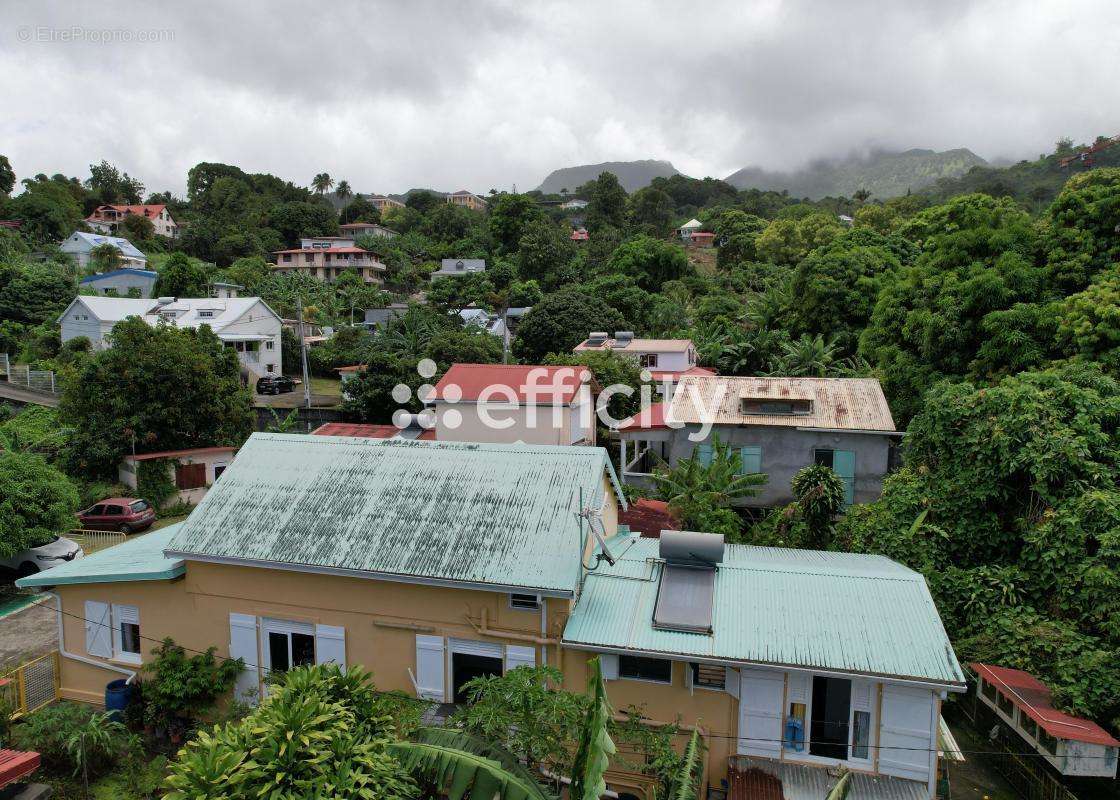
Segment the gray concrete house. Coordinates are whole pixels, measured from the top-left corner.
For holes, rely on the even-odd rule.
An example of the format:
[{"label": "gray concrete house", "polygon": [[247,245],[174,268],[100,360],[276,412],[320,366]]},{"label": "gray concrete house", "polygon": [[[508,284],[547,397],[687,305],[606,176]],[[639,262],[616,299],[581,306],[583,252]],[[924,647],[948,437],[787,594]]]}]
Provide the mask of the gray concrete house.
[{"label": "gray concrete house", "polygon": [[[670,401],[650,407],[619,425],[623,482],[652,487],[651,473],[662,461],[674,466],[681,459],[697,456],[703,461],[711,461],[713,436],[739,450],[744,473],[766,473],[769,482],[740,504],[746,507],[771,508],[792,502],[790,482],[798,470],[815,462],[833,468],[844,483],[847,504],[875,501],[891,462],[892,447],[900,438],[878,380],[861,378],[820,378],[685,376],[678,385]],[[697,441],[689,440],[702,430],[703,422],[711,425],[707,436]]]},{"label": "gray concrete house", "polygon": [[483,273],[487,267],[484,259],[445,259],[441,261],[440,269],[430,274],[430,278],[432,282],[445,277],[455,277],[475,273]]},{"label": "gray concrete house", "polygon": [[124,268],[91,275],[81,278],[80,285],[81,289],[91,289],[102,295],[125,297],[151,298],[158,273],[151,270],[128,268]]}]

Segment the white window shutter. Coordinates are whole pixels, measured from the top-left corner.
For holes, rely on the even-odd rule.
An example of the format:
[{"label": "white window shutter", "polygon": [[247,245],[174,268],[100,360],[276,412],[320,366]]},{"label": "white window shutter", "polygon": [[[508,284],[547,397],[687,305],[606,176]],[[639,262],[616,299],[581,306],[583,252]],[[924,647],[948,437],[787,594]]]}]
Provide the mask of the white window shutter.
[{"label": "white window shutter", "polygon": [[604,680],[617,680],[619,676],[618,656],[614,654],[599,654],[601,669]]},{"label": "white window shutter", "polygon": [[730,667],[725,667],[725,690],[735,698],[739,700],[739,695],[740,689],[739,685],[740,679],[740,674],[738,669]]},{"label": "white window shutter", "polygon": [[684,680],[685,686],[688,690],[690,695],[694,694],[694,679],[693,664],[690,662],[683,662],[684,672]]},{"label": "white window shutter", "polygon": [[527,666],[532,667],[536,666],[536,650],[534,647],[507,645],[505,649],[505,671],[508,672],[516,668],[523,666]]},{"label": "white window shutter", "polygon": [[316,646],[316,664],[335,663],[342,669],[346,669],[345,648],[345,631],[343,627],[316,624],[315,628]]},{"label": "white window shutter", "polygon": [[445,646],[443,637],[416,634],[416,673],[415,680],[418,696],[443,703],[446,697],[445,684]]},{"label": "white window shutter", "polygon": [[795,703],[808,704],[810,692],[810,675],[800,672],[790,672],[789,677],[788,689],[789,703]]},{"label": "white window shutter", "polygon": [[231,659],[242,658],[246,669],[237,678],[234,690],[234,696],[239,702],[255,704],[259,698],[258,663],[258,645],[257,620],[256,616],[234,613],[230,613],[230,636],[229,655]]},{"label": "white window shutter", "polygon": [[113,654],[112,643],[112,626],[110,616],[110,604],[96,601],[85,601],[84,608],[86,647],[86,651],[88,655],[104,658],[111,658]]}]

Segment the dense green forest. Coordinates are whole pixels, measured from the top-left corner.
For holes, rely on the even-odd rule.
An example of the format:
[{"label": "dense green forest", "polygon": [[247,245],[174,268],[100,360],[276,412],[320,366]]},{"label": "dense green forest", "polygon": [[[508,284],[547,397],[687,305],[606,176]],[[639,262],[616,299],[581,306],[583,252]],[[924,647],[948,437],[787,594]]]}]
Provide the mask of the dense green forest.
[{"label": "dense green forest", "polygon": [[[1064,706],[1120,730],[1120,240],[1120,168],[1056,167],[1067,143],[1056,154],[1001,170],[980,168],[924,192],[873,203],[866,196],[799,201],[783,193],[733,187],[723,181],[671,175],[629,194],[609,172],[570,190],[589,203],[585,210],[561,210],[550,195],[493,193],[486,213],[453,206],[428,191],[410,192],[406,206],[381,215],[364,200],[352,200],[337,215],[325,195],[344,190],[324,174],[311,189],[228,165],[200,163],[189,172],[186,198],[144,193],[144,186],[108,164],[93,165],[89,179],[40,175],[17,182],[5,159],[0,166],[0,219],[21,219],[19,232],[0,229],[0,351],[91,385],[63,396],[62,425],[113,424],[96,415],[118,402],[125,429],[142,443],[158,441],[171,427],[167,416],[144,411],[162,402],[155,371],[219,356],[205,335],[170,349],[135,329],[122,332],[145,357],[143,400],[132,408],[121,402],[108,355],[59,346],[55,317],[76,292],[77,271],[54,247],[99,202],[164,201],[187,231],[174,243],[137,229],[133,242],[151,255],[170,294],[188,294],[215,277],[242,283],[288,317],[300,295],[312,319],[340,329],[329,345],[315,349],[313,368],[325,375],[343,364],[366,363],[372,368],[355,382],[346,409],[354,418],[386,423],[397,404],[390,392],[399,381],[417,387],[416,361],[499,361],[502,352],[494,337],[461,326],[456,310],[470,303],[490,310],[530,304],[512,351],[521,362],[572,362],[571,348],[591,330],[631,329],[646,337],[691,337],[704,365],[732,375],[874,376],[880,379],[904,438],[904,466],[888,478],[880,501],[854,507],[835,525],[805,503],[750,523],[712,508],[691,509],[740,541],[882,553],[925,573],[961,660],[980,659],[1031,670],[1052,685]],[[305,236],[331,234],[351,220],[380,221],[401,235],[361,241],[388,265],[382,289],[342,281],[333,285],[271,274],[266,255]],[[39,457],[80,483],[105,474],[115,455],[89,436],[58,437],[56,428],[22,414],[0,425],[0,442],[18,458]],[[175,412],[207,416],[188,430],[234,440],[246,430],[244,403],[227,370],[211,380],[221,401]],[[352,311],[390,300],[413,302],[406,314],[378,333],[347,327]],[[427,276],[443,257],[486,257],[486,273],[429,286]],[[684,250],[672,229],[693,215],[718,237],[715,251]],[[637,378],[630,364],[602,356],[591,365],[605,382]],[[44,493],[43,518],[48,526],[66,493]],[[576,223],[590,230],[589,242],[570,241]]]}]

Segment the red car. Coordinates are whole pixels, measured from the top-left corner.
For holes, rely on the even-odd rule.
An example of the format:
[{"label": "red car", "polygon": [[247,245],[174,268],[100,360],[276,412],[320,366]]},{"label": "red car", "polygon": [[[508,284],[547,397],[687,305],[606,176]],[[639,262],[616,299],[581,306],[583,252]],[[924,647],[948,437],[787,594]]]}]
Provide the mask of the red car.
[{"label": "red car", "polygon": [[154,509],[147,500],[135,498],[108,498],[87,509],[78,513],[78,518],[83,529],[98,530],[115,530],[125,533],[143,531],[152,525],[156,517]]}]

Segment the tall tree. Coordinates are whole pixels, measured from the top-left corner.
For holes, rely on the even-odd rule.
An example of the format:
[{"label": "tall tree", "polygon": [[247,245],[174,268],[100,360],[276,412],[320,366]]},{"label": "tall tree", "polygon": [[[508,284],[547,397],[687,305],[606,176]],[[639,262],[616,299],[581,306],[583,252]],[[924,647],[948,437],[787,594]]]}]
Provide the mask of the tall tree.
[{"label": "tall tree", "polygon": [[166,297],[201,297],[205,295],[208,278],[206,270],[200,263],[181,252],[174,252],[159,271],[154,288],[155,296]]},{"label": "tall tree", "polygon": [[0,154],[0,194],[6,195],[10,194],[15,184],[16,177],[9,160],[6,156]]},{"label": "tall tree", "polygon": [[324,195],[335,183],[328,173],[318,173],[313,179],[312,186],[318,195]]},{"label": "tall tree", "polygon": [[37,455],[26,453],[13,453],[0,450],[0,557],[8,558],[25,549],[42,544],[74,525],[79,502],[78,493],[68,478]]},{"label": "tall tree", "polygon": [[489,217],[489,228],[495,243],[502,253],[511,254],[517,251],[521,238],[530,224],[543,216],[540,207],[532,197],[522,194],[502,194],[491,207]]},{"label": "tall tree", "polygon": [[591,185],[587,213],[588,228],[593,232],[606,228],[624,228],[626,220],[627,193],[613,173],[603,171]]},{"label": "tall tree", "polygon": [[335,190],[335,194],[339,199],[344,200],[353,196],[353,192],[351,186],[347,180],[341,180],[338,184]]}]

